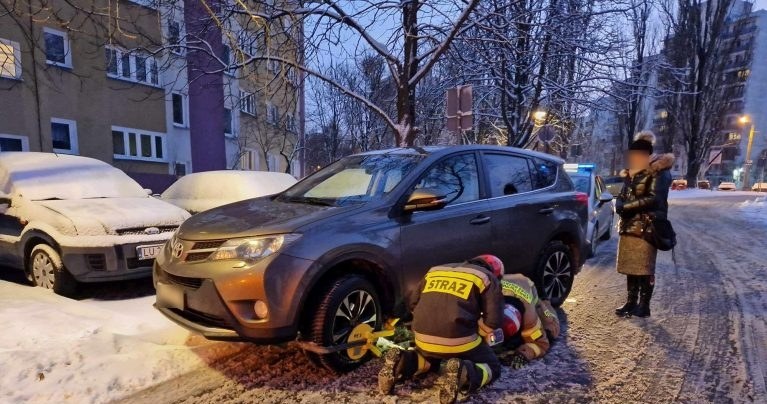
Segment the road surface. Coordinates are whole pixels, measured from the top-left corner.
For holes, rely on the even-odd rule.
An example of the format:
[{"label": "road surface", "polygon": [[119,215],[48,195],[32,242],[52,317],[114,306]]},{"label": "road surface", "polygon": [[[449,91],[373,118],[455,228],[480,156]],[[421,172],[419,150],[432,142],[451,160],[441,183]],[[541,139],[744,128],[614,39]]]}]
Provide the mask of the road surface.
[{"label": "road surface", "polygon": [[[576,280],[572,294],[562,309],[564,335],[553,347],[548,356],[519,371],[505,370],[499,380],[480,393],[465,400],[474,403],[503,402],[592,402],[615,403],[638,402],[767,402],[767,326],[764,314],[767,310],[767,228],[764,224],[745,220],[738,215],[738,205],[754,196],[729,196],[702,200],[685,198],[672,200],[671,217],[678,233],[675,265],[671,253],[659,253],[656,296],[652,303],[653,316],[648,319],[619,319],[612,313],[625,297],[625,279],[614,270],[616,238],[599,245],[597,257],[590,260]],[[436,394],[432,378],[398,387],[397,396],[389,397],[375,393],[376,377],[381,361],[371,361],[353,374],[336,376],[312,367],[297,348],[248,346],[232,356],[195,371],[126,398],[122,403],[368,403],[409,403],[434,402]]]}]

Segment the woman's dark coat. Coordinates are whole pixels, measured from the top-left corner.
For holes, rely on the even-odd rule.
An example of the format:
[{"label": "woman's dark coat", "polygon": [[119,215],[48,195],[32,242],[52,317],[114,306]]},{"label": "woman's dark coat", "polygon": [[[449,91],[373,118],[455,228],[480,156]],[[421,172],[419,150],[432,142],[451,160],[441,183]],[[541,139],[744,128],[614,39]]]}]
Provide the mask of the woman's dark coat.
[{"label": "woman's dark coat", "polygon": [[621,175],[625,181],[622,191],[616,200],[616,212],[621,216],[619,234],[643,238],[644,230],[653,217],[666,218],[668,211],[668,195],[672,180],[670,170],[674,162],[674,155],[670,153],[656,156],[652,160],[649,168],[641,171],[630,177],[627,170],[622,170]]}]

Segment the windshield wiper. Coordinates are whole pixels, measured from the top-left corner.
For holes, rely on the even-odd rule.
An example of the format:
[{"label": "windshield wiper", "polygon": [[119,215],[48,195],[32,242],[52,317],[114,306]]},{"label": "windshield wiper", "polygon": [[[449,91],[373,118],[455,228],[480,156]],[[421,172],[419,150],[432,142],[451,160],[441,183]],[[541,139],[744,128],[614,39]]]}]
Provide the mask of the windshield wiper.
[{"label": "windshield wiper", "polygon": [[293,197],[285,197],[281,198],[282,201],[292,203],[302,203],[323,206],[338,206],[332,202],[325,199],[312,197],[301,197],[295,196]]}]

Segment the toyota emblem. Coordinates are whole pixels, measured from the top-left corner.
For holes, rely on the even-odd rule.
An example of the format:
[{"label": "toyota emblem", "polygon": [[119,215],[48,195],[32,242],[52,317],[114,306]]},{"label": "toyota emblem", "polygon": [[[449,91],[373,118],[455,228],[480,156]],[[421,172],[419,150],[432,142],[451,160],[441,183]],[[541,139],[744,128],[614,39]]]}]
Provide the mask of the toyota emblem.
[{"label": "toyota emblem", "polygon": [[179,240],[175,238],[174,238],[171,245],[172,251],[173,256],[176,258],[180,258],[183,254],[184,248],[183,243]]}]

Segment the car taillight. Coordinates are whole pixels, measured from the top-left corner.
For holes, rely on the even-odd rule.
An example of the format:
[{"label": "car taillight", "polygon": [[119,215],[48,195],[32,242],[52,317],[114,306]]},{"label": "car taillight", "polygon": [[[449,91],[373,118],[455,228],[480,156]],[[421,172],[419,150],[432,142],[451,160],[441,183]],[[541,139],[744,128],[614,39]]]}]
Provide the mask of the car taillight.
[{"label": "car taillight", "polygon": [[588,200],[589,198],[587,194],[582,192],[576,192],[575,197],[576,202],[578,202],[584,205],[588,206]]}]

